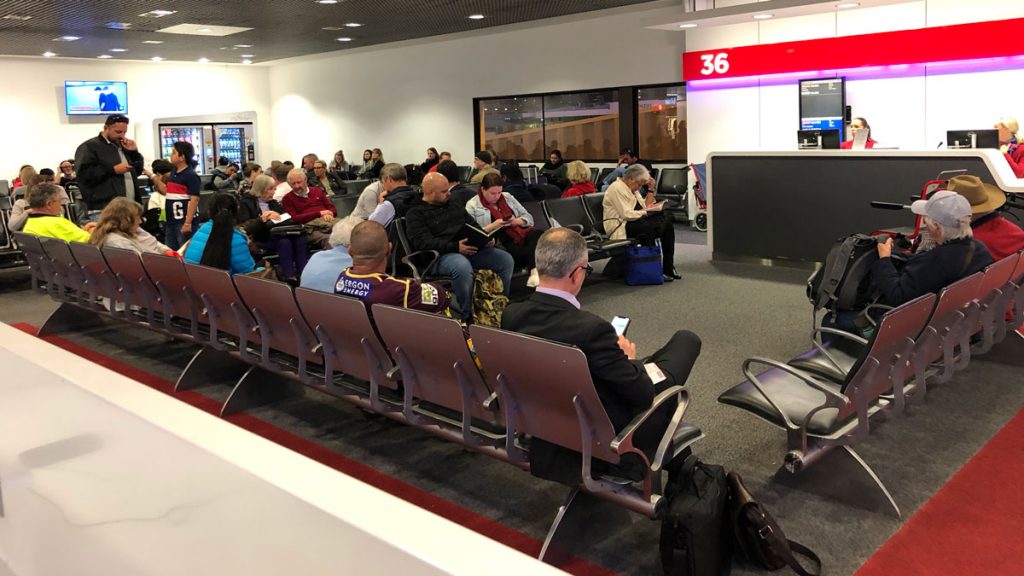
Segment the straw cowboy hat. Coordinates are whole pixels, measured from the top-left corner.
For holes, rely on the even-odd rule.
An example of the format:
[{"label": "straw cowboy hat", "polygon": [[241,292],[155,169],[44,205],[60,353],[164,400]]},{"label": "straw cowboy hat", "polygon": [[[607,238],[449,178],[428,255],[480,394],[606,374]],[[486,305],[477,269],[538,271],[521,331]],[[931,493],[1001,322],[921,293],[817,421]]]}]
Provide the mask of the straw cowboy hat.
[{"label": "straw cowboy hat", "polygon": [[946,187],[947,190],[954,191],[967,199],[971,206],[972,213],[976,214],[994,211],[1004,205],[1006,201],[1006,194],[996,186],[983,182],[977,176],[969,175],[951,177]]}]

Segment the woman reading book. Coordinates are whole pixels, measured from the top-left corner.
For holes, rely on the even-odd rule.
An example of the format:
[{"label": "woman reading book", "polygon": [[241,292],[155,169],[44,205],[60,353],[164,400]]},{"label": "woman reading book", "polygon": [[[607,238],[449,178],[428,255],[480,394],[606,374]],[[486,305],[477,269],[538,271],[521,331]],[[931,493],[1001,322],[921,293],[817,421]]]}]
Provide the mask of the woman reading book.
[{"label": "woman reading book", "polygon": [[517,267],[527,266],[533,269],[535,265],[534,254],[536,244],[542,232],[533,229],[534,221],[529,212],[511,194],[503,192],[501,175],[496,173],[484,175],[478,194],[469,200],[466,205],[466,210],[476,221],[484,232],[495,238],[497,244],[511,254]]}]

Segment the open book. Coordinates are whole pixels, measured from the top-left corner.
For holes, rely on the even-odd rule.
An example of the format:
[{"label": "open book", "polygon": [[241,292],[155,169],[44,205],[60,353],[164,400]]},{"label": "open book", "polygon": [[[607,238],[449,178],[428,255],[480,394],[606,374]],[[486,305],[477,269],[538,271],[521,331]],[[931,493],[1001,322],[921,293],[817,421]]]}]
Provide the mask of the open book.
[{"label": "open book", "polygon": [[457,237],[458,239],[466,238],[467,244],[480,249],[486,246],[494,236],[502,228],[498,228],[489,233],[486,232],[480,228],[467,223],[463,225],[462,229]]},{"label": "open book", "polygon": [[652,204],[645,207],[646,212],[658,212],[663,210],[665,205],[666,201],[662,201],[660,202],[656,202]]},{"label": "open book", "polygon": [[275,224],[279,224],[286,221],[291,219],[290,214],[286,213],[281,213],[277,219],[271,218],[270,221]]}]

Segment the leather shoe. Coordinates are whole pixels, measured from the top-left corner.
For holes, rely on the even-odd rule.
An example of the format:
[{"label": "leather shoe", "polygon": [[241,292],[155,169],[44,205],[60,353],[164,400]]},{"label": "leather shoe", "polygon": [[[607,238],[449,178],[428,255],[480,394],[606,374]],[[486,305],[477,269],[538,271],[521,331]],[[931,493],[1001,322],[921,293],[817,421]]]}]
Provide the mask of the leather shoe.
[{"label": "leather shoe", "polygon": [[666,277],[670,277],[677,280],[682,278],[680,274],[673,268],[670,272],[665,274]]},{"label": "leather shoe", "polygon": [[667,274],[663,274],[663,280],[666,284],[667,283],[673,282],[675,278],[671,275]]}]

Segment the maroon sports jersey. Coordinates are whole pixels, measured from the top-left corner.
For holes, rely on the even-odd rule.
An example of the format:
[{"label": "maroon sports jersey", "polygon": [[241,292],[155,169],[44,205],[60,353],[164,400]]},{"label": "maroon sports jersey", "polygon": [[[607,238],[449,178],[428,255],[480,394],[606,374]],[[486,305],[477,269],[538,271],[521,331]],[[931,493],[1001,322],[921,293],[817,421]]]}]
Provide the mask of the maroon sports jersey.
[{"label": "maroon sports jersey", "polygon": [[370,306],[376,303],[398,306],[435,313],[445,310],[448,304],[448,295],[443,287],[436,283],[420,283],[414,279],[398,278],[383,274],[355,274],[348,267],[339,276],[335,286],[335,293],[358,298]]}]

